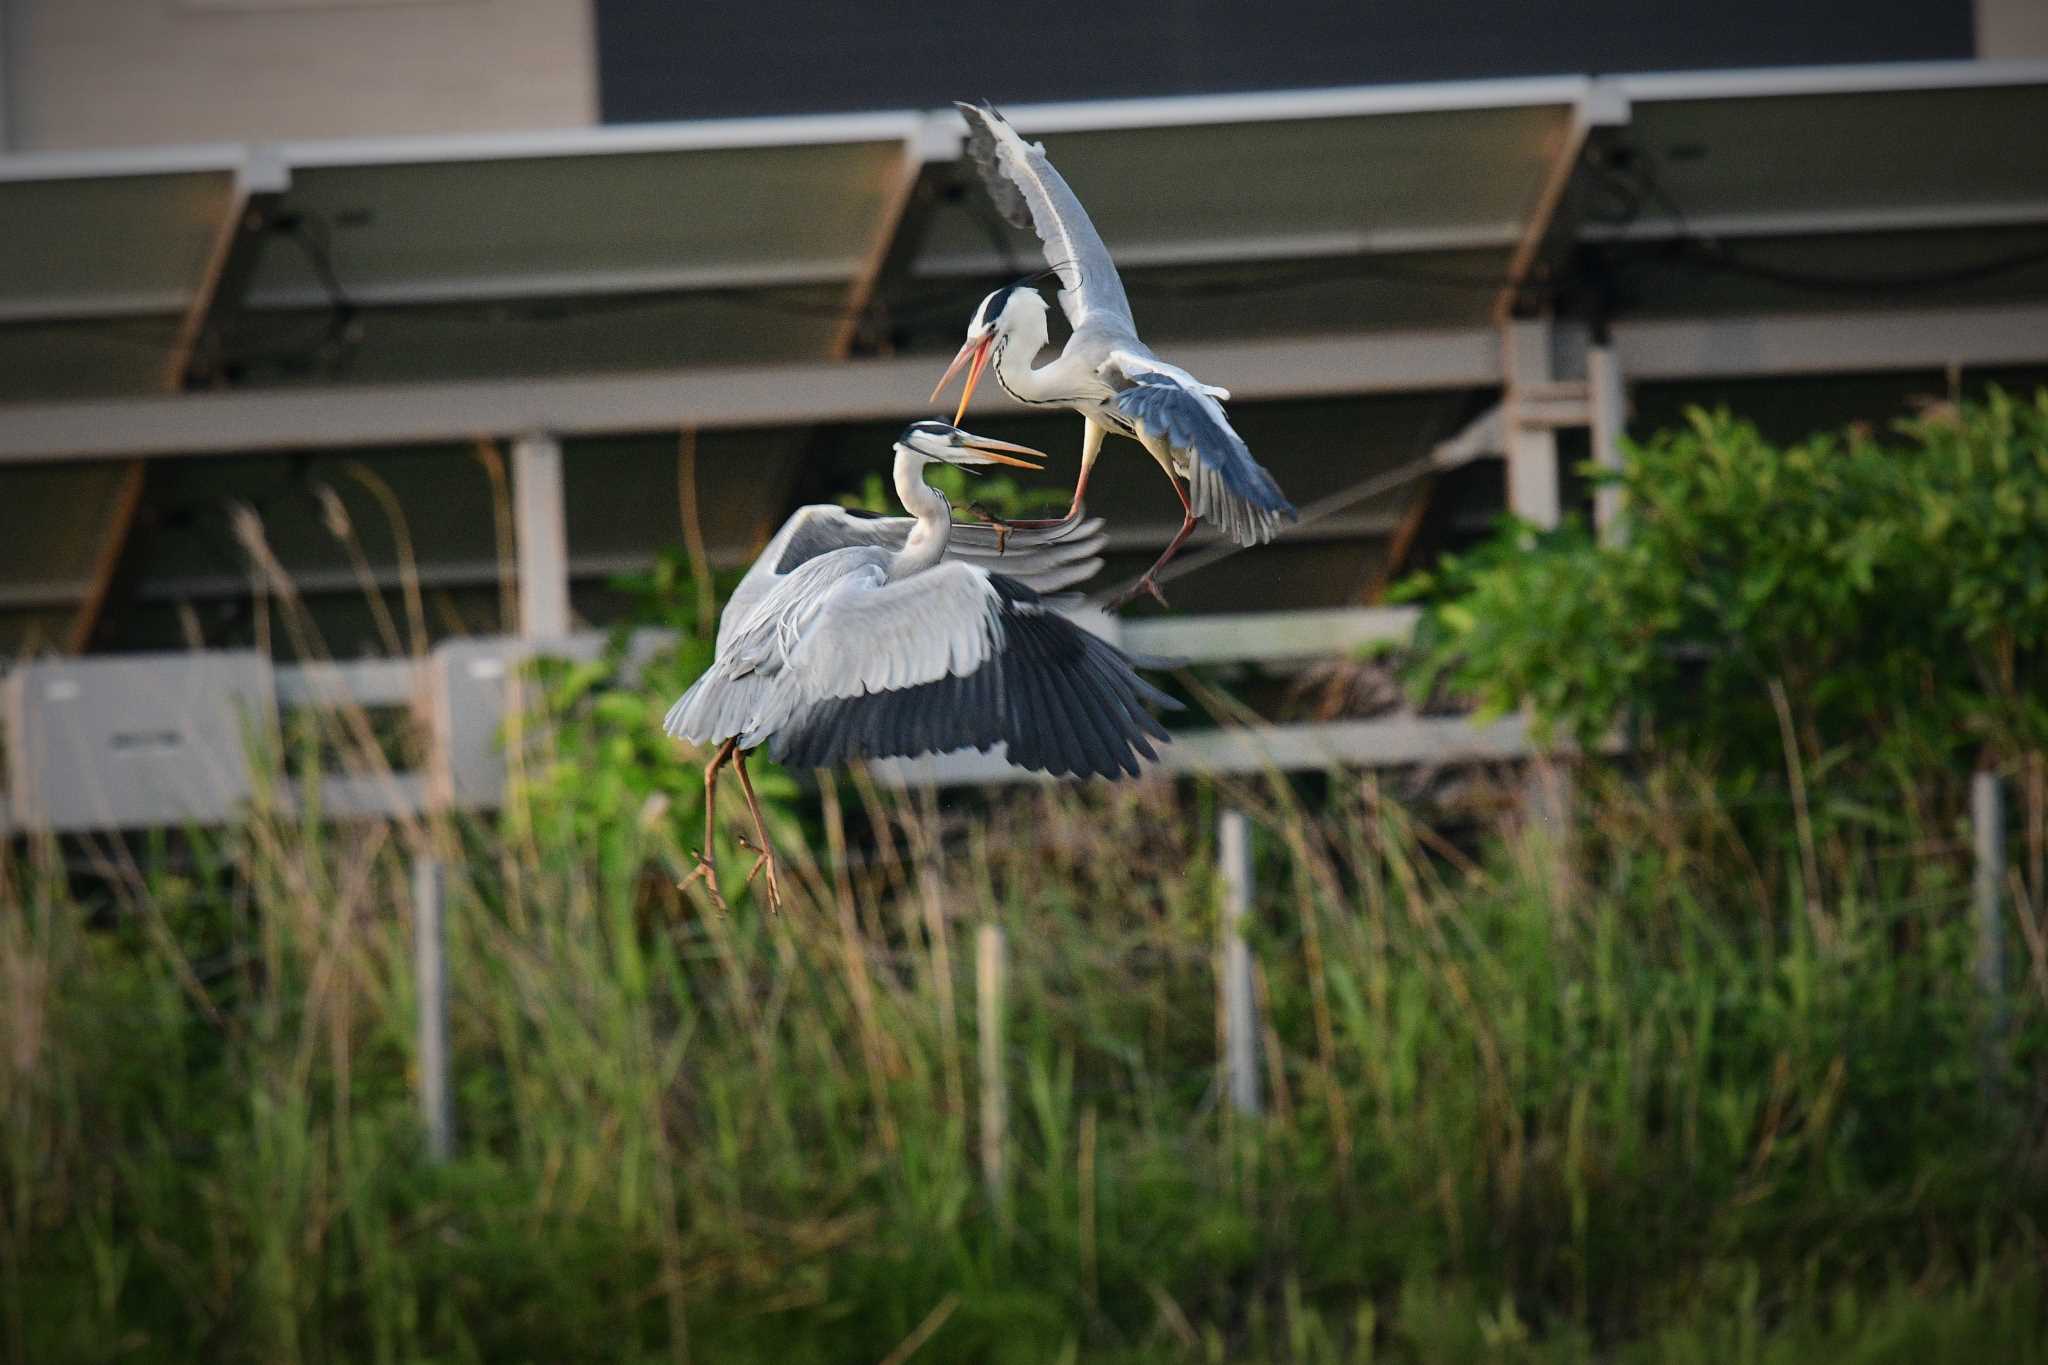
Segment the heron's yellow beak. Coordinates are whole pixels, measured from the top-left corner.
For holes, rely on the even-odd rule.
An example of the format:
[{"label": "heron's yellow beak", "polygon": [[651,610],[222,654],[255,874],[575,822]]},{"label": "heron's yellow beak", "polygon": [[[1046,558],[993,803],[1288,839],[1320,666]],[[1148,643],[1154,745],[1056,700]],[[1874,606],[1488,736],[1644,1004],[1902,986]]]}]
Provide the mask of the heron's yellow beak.
[{"label": "heron's yellow beak", "polygon": [[933,390],[930,398],[935,400],[964,365],[969,367],[964,389],[953,421],[956,427],[963,417],[986,361],[994,340],[994,333],[992,329],[975,338],[970,338],[958,352]]},{"label": "heron's yellow beak", "polygon": [[1030,447],[962,433],[962,443],[991,462],[1034,470],[1042,469],[1043,465],[1024,459],[1015,458],[997,452],[1013,452],[1042,461],[1048,458],[1045,453]]}]

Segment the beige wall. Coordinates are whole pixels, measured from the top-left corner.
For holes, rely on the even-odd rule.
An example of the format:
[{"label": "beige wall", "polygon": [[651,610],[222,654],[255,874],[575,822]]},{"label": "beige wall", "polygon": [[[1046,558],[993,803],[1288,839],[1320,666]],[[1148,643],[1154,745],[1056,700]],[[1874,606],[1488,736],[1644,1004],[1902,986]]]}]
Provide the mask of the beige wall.
[{"label": "beige wall", "polygon": [[225,0],[0,0],[9,10],[5,27],[12,79],[6,133],[14,151],[587,126],[596,120],[596,76],[589,0],[428,0],[419,4],[383,0],[235,0],[241,8],[225,8]]},{"label": "beige wall", "polygon": [[1990,60],[2027,59],[2048,59],[2048,0],[1977,0],[1978,56]]}]

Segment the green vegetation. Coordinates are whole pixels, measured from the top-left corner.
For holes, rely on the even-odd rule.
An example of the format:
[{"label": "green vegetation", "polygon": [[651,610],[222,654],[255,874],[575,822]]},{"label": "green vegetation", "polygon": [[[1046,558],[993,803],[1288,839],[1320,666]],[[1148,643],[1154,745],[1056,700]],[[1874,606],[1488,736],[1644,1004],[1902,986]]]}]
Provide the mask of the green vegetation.
[{"label": "green vegetation", "polygon": [[[1258,940],[1270,1114],[1249,1120],[1217,1106],[1214,892],[1202,802],[1158,787],[1033,795],[952,829],[892,805],[825,806],[825,852],[855,816],[880,834],[873,858],[792,856],[792,905],[782,917],[706,915],[642,869],[689,835],[633,820],[594,845],[538,816],[520,831],[310,826],[282,813],[111,865],[84,905],[44,854],[5,865],[0,1072],[0,1302],[10,1360],[878,1361],[943,1312],[921,1358],[940,1360],[2043,1360],[2048,1354],[2041,1276],[2043,993],[2037,928],[2012,946],[2028,973],[2006,1001],[1984,1001],[1969,982],[1964,866],[1949,829],[1829,842],[1817,920],[1799,911],[1791,861],[1741,844],[1710,784],[1671,774],[1587,794],[1576,883],[1559,886],[1539,845],[1502,831],[1472,861],[1364,785],[1336,786],[1314,811],[1263,796]],[[409,855],[465,839],[449,906],[460,1157],[441,1169],[423,1159],[412,1090]],[[999,1214],[980,1181],[972,926],[986,917],[1009,927],[1009,1191]],[[1978,1032],[1994,1005],[2009,1017],[1987,1090]]]},{"label": "green vegetation", "polygon": [[1994,389],[1984,402],[1934,408],[1899,426],[1888,443],[1863,427],[1779,448],[1727,412],[1691,414],[1689,425],[1632,448],[1617,476],[1628,519],[1626,542],[1601,547],[1577,524],[1547,535],[1519,526],[1404,588],[1431,603],[1420,639],[1423,685],[1446,681],[1496,712],[1528,703],[1540,718],[1588,742],[1635,717],[1642,741],[1713,763],[1731,778],[1783,773],[1787,727],[1809,760],[1904,776],[2010,760],[2048,744],[2048,412],[2048,389],[2024,401]]},{"label": "green vegetation", "polygon": [[[787,913],[715,913],[674,886],[701,834],[699,772],[655,736],[661,711],[708,651],[700,628],[626,687],[628,636],[596,663],[556,667],[517,743],[523,774],[502,817],[330,825],[267,800],[235,831],[0,850],[0,1359],[10,1362],[837,1361],[2048,1362],[2043,1223],[2048,1214],[2048,848],[2037,660],[2047,407],[1999,400],[1907,429],[1916,516],[1899,516],[1896,458],[1862,436],[1775,452],[1723,417],[1648,444],[1623,476],[1638,518],[1628,547],[1604,551],[1569,533],[1451,565],[1425,641],[1431,668],[1462,690],[1595,736],[1633,716],[1658,743],[1620,765],[1582,765],[1568,825],[1530,829],[1484,784],[1452,808],[1408,809],[1372,778],[1050,789],[928,803],[882,795],[855,774],[802,801],[791,778],[763,772],[788,865]],[[1266,1113],[1240,1116],[1220,1102],[1214,812],[1227,799],[1259,827],[1254,937]],[[446,859],[457,1158],[427,1160],[416,1105],[411,867],[425,855]],[[1953,814],[1956,776],[1987,757],[2024,774],[2001,993],[1974,984],[1967,832]],[[975,939],[987,922],[1007,929],[1001,1183],[984,1180]],[[369,756],[376,728],[308,713],[296,743]],[[654,618],[696,620],[690,579],[671,561],[646,585]]]}]

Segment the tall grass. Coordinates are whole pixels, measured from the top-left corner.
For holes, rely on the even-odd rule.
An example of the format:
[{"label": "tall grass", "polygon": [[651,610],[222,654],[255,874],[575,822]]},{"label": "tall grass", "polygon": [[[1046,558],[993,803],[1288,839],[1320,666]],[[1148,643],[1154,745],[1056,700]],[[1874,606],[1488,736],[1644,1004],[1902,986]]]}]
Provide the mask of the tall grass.
[{"label": "tall grass", "polygon": [[[1971,986],[1964,855],[1950,829],[1824,839],[1814,914],[1794,842],[1685,775],[1586,776],[1573,828],[1544,835],[1501,813],[1438,830],[1357,775],[1231,790],[1149,784],[921,804],[841,781],[814,829],[787,828],[789,906],[716,915],[672,886],[694,834],[656,817],[593,849],[548,822],[333,825],[272,805],[235,830],[132,845],[30,846],[0,861],[0,1317],[9,1361],[902,1361],[2048,1360],[2042,1275],[2044,990],[2038,920],[2014,929],[2010,998],[1987,1002]],[[1220,1103],[1213,805],[1226,797],[1257,812],[1255,946],[1267,1113],[1249,1118]],[[447,857],[458,1158],[426,1160],[414,1092],[410,860]],[[979,1166],[972,928],[991,919],[1008,929],[1006,1189],[991,1191]],[[2006,1016],[1986,1075],[1985,1021]]]}]

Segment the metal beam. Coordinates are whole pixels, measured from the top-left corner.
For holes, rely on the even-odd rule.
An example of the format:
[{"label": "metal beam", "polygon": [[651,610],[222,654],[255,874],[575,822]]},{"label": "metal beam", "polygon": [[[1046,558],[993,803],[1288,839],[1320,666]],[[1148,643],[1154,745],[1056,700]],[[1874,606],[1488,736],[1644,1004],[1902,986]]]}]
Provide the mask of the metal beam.
[{"label": "metal beam", "polygon": [[207,359],[203,352],[210,338],[242,306],[259,260],[271,213],[290,187],[289,172],[273,156],[253,154],[237,170],[234,187],[195,295],[186,304],[163,376],[163,387],[172,393],[209,377]]},{"label": "metal beam", "polygon": [[[146,604],[246,599],[252,589],[247,575],[212,573],[154,578],[134,586],[133,599]],[[1287,529],[1284,544],[1304,545],[1392,536],[1402,529],[1404,514],[1358,513],[1331,516]],[[502,582],[502,566],[495,558],[420,561],[414,571],[420,588],[430,590],[495,587]],[[0,612],[74,606],[88,595],[91,585],[87,580],[0,581]],[[567,569],[571,584],[647,572],[655,563],[652,549],[640,551],[585,552],[569,555]],[[365,576],[355,568],[325,567],[297,570],[290,575],[294,592],[307,598],[336,593],[359,598],[365,589]],[[1155,553],[1179,531],[1179,521],[1148,523],[1115,523],[1105,529],[1108,553]],[[715,569],[744,566],[758,548],[734,540],[711,547],[710,560]],[[407,571],[389,564],[370,566],[367,582],[383,592],[401,590],[408,580]],[[1490,513],[1473,512],[1454,523],[1458,530],[1482,534],[1493,521]],[[1227,543],[1213,528],[1202,527],[1187,542],[1192,550]]]},{"label": "metal beam", "polygon": [[[1238,237],[1130,244],[1116,249],[1119,270],[1264,263],[1362,256],[1507,251],[1521,240],[1523,226],[1510,220],[1491,224],[1417,228],[1367,228],[1334,232],[1250,234]],[[918,258],[914,273],[920,278],[983,277],[1007,274],[1008,260],[989,249],[935,253]]]},{"label": "metal beam", "polygon": [[[349,301],[363,308],[423,306],[456,303],[497,302],[712,291],[802,289],[841,286],[856,272],[856,262],[835,257],[752,265],[674,266],[465,275],[392,281],[350,281]],[[266,311],[326,308],[332,297],[318,283],[275,286],[251,295],[250,307]],[[73,310],[72,316],[120,316],[150,311],[145,297],[95,307],[91,300]]]},{"label": "metal beam", "polygon": [[[868,311],[890,267],[905,258],[914,245],[903,241],[907,235],[921,235],[922,222],[911,223],[913,205],[918,204],[925,163],[917,137],[907,139],[885,187],[883,203],[867,253],[847,289],[843,313],[827,350],[834,359],[845,359],[853,353]],[[929,191],[922,196],[928,204]]]},{"label": "metal beam", "polygon": [[1506,414],[1507,498],[1511,513],[1543,528],[1556,528],[1562,516],[1559,459],[1555,426],[1542,410],[1543,401],[1553,384],[1552,330],[1548,318],[1534,321],[1509,321],[1503,326],[1502,341],[1508,377],[1503,403]]},{"label": "metal beam", "polygon": [[1561,133],[1543,181],[1528,214],[1508,265],[1505,281],[1494,302],[1493,317],[1497,324],[1504,324],[1526,305],[1524,294],[1541,269],[1556,259],[1560,243],[1575,236],[1585,191],[1581,170],[1594,130],[1625,126],[1629,119],[1629,104],[1616,85],[1594,81],[1574,106],[1571,119]]},{"label": "metal beam", "polygon": [[[160,373],[160,388],[173,395],[184,388],[202,344],[224,315],[238,306],[258,256],[263,215],[287,189],[288,179],[279,164],[252,156],[238,167],[233,188],[220,218],[196,292],[184,303],[181,319]],[[84,585],[67,636],[68,653],[83,653],[90,642],[121,561],[140,500],[146,473],[146,461],[129,460],[109,509],[88,581]]]},{"label": "metal beam", "polygon": [[[0,464],[69,460],[403,444],[466,443],[477,435],[537,430],[576,436],[696,427],[700,430],[914,417],[929,413],[931,385],[945,358],[926,355],[843,362],[812,361],[569,378],[374,385],[0,405]],[[1500,382],[1496,337],[1487,329],[1448,329],[1176,346],[1175,362],[1230,386],[1240,401],[1489,386]],[[985,385],[987,410],[1000,410],[1008,400]]]},{"label": "metal beam", "polygon": [[1583,241],[1599,243],[1655,242],[1684,237],[1723,240],[1742,237],[1771,238],[2025,227],[2048,223],[2048,199],[2036,198],[2006,202],[1905,205],[1871,208],[1708,214],[1682,219],[1654,212],[1624,224],[1586,224],[1579,230]]},{"label": "metal beam", "polygon": [[[1589,347],[1586,359],[1591,416],[1590,439],[1593,461],[1604,473],[1618,473],[1623,465],[1622,441],[1625,435],[1627,408],[1625,381],[1611,345],[1597,343]],[[1622,494],[1618,486],[1604,482],[1594,490],[1594,521],[1602,538],[1611,542],[1624,538]]]},{"label": "metal beam", "polygon": [[2048,304],[2026,303],[1933,309],[1870,310],[1817,314],[1769,314],[1701,319],[1646,320],[1615,324],[1612,331],[1620,366],[1632,382],[1980,368],[2048,363]]},{"label": "metal beam", "polygon": [[110,503],[101,541],[96,550],[88,579],[82,586],[66,641],[67,652],[77,654],[85,652],[91,640],[120,563],[140,502],[146,475],[146,461],[132,459],[122,470],[119,484]]},{"label": "metal beam", "polygon": [[1204,664],[1250,660],[1270,664],[1328,657],[1376,643],[1405,643],[1412,635],[1420,609],[1406,606],[1311,609],[1276,612],[1123,619],[1114,617],[1114,640],[1129,652],[1184,664]]},{"label": "metal beam", "polygon": [[[912,356],[870,360],[717,367],[606,376],[357,386],[0,405],[0,464],[401,444],[466,443],[477,434],[548,430],[564,436],[905,418],[925,414],[938,357]],[[2048,303],[1949,308],[1647,320],[1614,324],[1618,362],[1634,382],[2048,364]],[[1504,379],[1498,333],[1486,327],[1176,345],[1175,362],[1231,386],[1239,401],[1489,387]],[[990,412],[1008,401],[986,385]]]},{"label": "metal beam", "polygon": [[[1144,770],[1149,773],[1248,773],[1266,771],[1307,771],[1348,766],[1390,766],[1496,761],[1524,757],[1534,748],[1525,716],[1515,715],[1480,724],[1464,717],[1424,717],[1402,714],[1374,720],[1265,726],[1179,733]],[[898,787],[1048,783],[1056,779],[1010,766],[998,752],[963,751],[913,760],[874,761],[869,768],[880,782]]]}]

